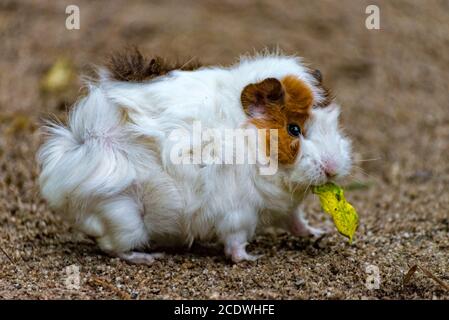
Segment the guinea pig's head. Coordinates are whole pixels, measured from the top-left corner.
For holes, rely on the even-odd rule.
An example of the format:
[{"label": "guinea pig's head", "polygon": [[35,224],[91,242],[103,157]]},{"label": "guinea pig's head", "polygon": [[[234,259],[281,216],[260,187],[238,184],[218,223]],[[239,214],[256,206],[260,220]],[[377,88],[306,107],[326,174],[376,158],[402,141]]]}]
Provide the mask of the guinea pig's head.
[{"label": "guinea pig's head", "polygon": [[[331,98],[328,92],[321,84],[321,73],[311,71],[309,80],[303,80],[293,75],[288,75],[281,79],[269,78],[257,83],[247,85],[242,91],[241,100],[244,111],[248,117],[248,123],[259,129],[277,129],[278,150],[276,155],[280,171],[290,184],[307,186],[324,184],[329,180],[333,180],[348,174],[351,166],[351,143],[343,134],[339,125],[340,108]],[[267,134],[267,144],[269,147],[269,138]]]}]

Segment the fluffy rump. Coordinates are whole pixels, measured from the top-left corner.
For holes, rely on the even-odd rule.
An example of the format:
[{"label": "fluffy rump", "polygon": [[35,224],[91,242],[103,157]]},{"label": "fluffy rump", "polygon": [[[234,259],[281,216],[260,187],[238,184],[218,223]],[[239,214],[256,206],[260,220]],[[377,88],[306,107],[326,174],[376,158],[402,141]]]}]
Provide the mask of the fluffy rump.
[{"label": "fluffy rump", "polygon": [[121,192],[137,179],[138,173],[135,163],[140,161],[143,156],[141,151],[142,147],[136,144],[126,133],[124,113],[107,99],[100,87],[90,86],[88,95],[75,105],[70,113],[67,126],[51,123],[44,128],[47,139],[40,149],[38,155],[38,161],[41,165],[40,184],[42,194],[49,201],[50,205],[56,208],[64,207],[68,199],[82,201],[89,198],[99,197],[104,198]]}]

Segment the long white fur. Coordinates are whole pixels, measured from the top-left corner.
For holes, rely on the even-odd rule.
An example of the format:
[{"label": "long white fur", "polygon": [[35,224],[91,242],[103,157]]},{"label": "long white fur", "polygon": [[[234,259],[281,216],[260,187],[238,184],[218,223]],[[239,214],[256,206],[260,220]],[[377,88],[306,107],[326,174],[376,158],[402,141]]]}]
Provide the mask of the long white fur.
[{"label": "long white fur", "polygon": [[256,165],[176,165],[171,163],[169,155],[174,142],[167,139],[171,131],[181,128],[191,130],[194,121],[201,121],[204,128],[240,128],[247,119],[242,109],[240,95],[246,85],[271,77],[280,79],[287,75],[294,75],[309,84],[317,103],[324,99],[319,87],[299,58],[276,55],[261,55],[243,58],[240,62],[228,68],[205,68],[194,71],[175,71],[165,76],[143,83],[122,82],[111,80],[105,72],[99,82],[90,84],[88,95],[71,110],[67,127],[54,124],[47,127],[48,138],[39,151],[38,159],[42,167],[40,181],[42,194],[52,207],[69,219],[75,226],[87,234],[96,238],[101,249],[114,254],[124,253],[155,243],[164,245],[179,244],[191,245],[194,240],[207,241],[215,239],[225,244],[228,255],[251,238],[258,228],[268,224],[289,225],[289,221],[298,215],[298,208],[309,185],[327,181],[322,169],[323,159],[331,159],[337,168],[338,175],[345,175],[351,166],[351,149],[349,141],[340,133],[338,125],[339,108],[336,104],[322,109],[314,109],[307,125],[307,137],[301,137],[301,153],[293,167],[281,167],[275,176],[260,176]]}]

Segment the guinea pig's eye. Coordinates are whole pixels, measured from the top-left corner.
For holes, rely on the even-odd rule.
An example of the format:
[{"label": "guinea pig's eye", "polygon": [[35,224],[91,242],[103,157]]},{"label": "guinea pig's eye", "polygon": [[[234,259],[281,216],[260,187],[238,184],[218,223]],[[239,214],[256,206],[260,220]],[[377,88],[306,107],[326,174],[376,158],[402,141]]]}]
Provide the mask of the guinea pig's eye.
[{"label": "guinea pig's eye", "polygon": [[295,137],[299,137],[297,136],[301,135],[301,129],[299,125],[295,124],[288,124],[288,133],[293,136]]}]

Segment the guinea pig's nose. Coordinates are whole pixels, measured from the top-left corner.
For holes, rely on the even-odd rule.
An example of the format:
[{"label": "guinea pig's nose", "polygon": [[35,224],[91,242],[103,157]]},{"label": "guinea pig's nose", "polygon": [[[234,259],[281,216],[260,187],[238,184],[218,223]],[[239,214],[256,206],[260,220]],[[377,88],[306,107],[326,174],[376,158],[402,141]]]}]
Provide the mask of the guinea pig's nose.
[{"label": "guinea pig's nose", "polygon": [[331,178],[336,176],[337,174],[337,165],[335,161],[328,159],[326,159],[323,163],[322,167],[324,172],[325,173],[327,178]]}]

